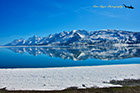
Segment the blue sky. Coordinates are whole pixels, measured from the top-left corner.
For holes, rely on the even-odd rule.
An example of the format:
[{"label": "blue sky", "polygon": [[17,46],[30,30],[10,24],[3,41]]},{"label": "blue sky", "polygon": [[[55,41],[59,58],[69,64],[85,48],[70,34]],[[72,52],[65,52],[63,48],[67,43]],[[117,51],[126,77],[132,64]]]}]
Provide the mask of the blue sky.
[{"label": "blue sky", "polygon": [[[138,0],[0,0],[0,45],[5,44],[15,39],[24,38],[26,39],[34,35],[41,36],[46,36],[52,33],[56,33],[64,31],[70,31],[74,29],[79,30],[77,29],[82,29],[90,31],[98,30],[103,29],[116,29],[134,31],[139,32],[140,28],[140,1]],[[106,6],[110,5],[119,6],[123,4],[130,5],[132,5],[136,8],[133,10],[124,8],[124,7],[120,9],[119,8],[113,9],[115,8],[93,8],[93,4],[98,6],[102,5]]]}]

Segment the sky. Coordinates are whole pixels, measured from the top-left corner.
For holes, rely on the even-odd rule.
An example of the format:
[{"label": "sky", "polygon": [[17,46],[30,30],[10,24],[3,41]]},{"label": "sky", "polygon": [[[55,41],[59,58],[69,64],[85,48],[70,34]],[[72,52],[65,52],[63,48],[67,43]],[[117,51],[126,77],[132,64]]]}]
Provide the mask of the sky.
[{"label": "sky", "polygon": [[[58,33],[63,31],[67,31],[83,29],[88,31],[92,31],[104,29],[115,29],[139,32],[140,28],[140,1],[138,0],[0,0],[0,45],[2,45],[12,41],[12,40],[17,39],[23,38],[26,39],[34,35],[44,37],[50,34],[54,33]],[[100,5],[107,6],[109,5],[114,6],[123,6],[123,4],[135,6],[135,9],[128,9],[124,7],[122,8],[97,8],[93,7],[93,5],[100,6]]]}]

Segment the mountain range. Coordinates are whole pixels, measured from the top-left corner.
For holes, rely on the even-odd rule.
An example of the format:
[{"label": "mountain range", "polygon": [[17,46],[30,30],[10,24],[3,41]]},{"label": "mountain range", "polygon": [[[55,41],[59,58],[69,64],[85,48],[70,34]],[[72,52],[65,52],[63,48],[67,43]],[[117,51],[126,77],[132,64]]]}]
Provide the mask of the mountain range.
[{"label": "mountain range", "polygon": [[29,38],[26,40],[22,38],[21,39],[17,39],[5,45],[8,46],[16,46],[39,45],[56,46],[73,46],[90,45],[103,45],[118,44],[140,44],[140,32],[134,32],[118,30],[104,29],[106,30],[92,31],[80,30],[64,31],[59,33],[53,34],[51,34],[45,37],[39,37],[35,35],[34,36]]}]

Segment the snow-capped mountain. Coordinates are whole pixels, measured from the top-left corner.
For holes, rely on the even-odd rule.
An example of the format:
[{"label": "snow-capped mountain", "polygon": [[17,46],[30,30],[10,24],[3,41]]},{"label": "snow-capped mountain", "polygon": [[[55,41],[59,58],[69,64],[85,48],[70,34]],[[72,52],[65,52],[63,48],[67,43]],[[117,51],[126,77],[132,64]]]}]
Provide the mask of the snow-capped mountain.
[{"label": "snow-capped mountain", "polygon": [[58,46],[65,46],[69,45],[73,46],[73,45],[77,46],[84,45],[104,45],[120,43],[127,44],[136,44],[140,43],[140,32],[135,32],[125,31],[117,30],[105,29],[107,30],[91,31],[91,32],[83,30],[73,30],[69,32],[68,31],[64,31],[60,33],[56,34],[51,34],[45,37],[39,37],[35,36],[28,38],[30,39],[25,40],[23,39],[15,40],[10,43],[9,43],[5,45],[11,46],[22,45],[41,45]]},{"label": "snow-capped mountain", "polygon": [[7,45],[11,46],[18,45],[24,45],[26,41],[22,38],[21,39],[17,39],[15,40],[10,43],[6,44]]},{"label": "snow-capped mountain", "polygon": [[40,41],[41,39],[42,41],[42,37],[37,37],[35,34],[32,38],[31,36],[28,40],[27,39],[24,45],[37,45]]}]

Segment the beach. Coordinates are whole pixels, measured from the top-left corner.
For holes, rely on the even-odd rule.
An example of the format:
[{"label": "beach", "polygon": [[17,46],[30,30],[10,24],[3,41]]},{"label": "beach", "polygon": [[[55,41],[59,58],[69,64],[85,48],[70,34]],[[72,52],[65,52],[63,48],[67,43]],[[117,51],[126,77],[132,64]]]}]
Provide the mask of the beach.
[{"label": "beach", "polygon": [[77,67],[73,67],[55,68],[33,68],[15,69],[0,69],[0,77],[1,75],[0,82],[0,88],[6,88],[6,90],[62,90],[71,87],[86,88],[97,87],[101,88],[106,87],[121,87],[121,85],[116,85],[105,83],[103,82],[108,82],[112,80],[134,79],[140,79],[140,65],[138,64],[130,64],[128,65],[115,65],[97,66],[93,66]]}]

